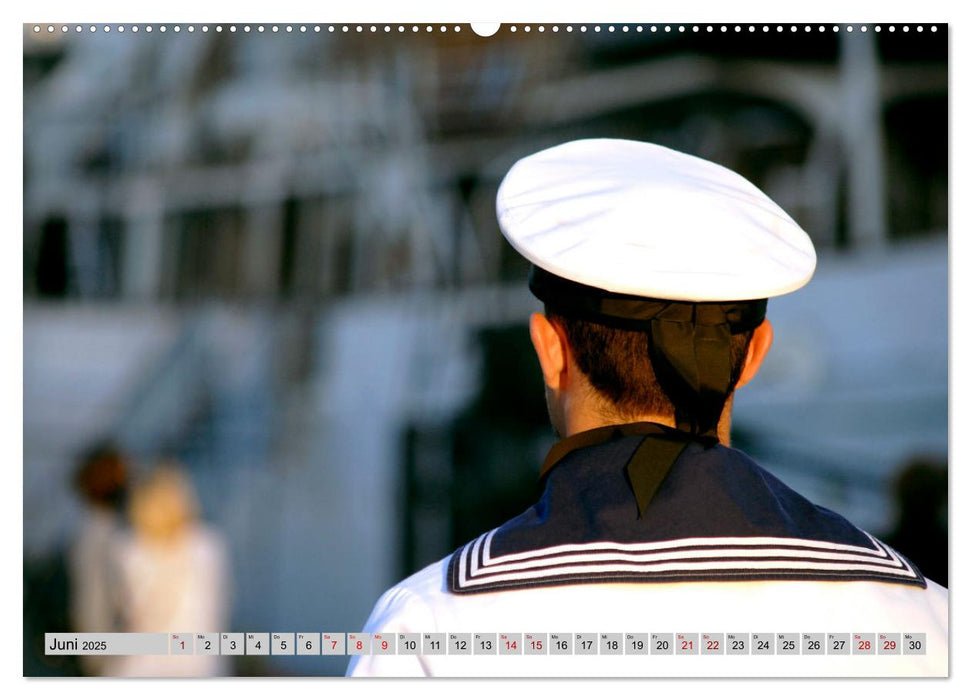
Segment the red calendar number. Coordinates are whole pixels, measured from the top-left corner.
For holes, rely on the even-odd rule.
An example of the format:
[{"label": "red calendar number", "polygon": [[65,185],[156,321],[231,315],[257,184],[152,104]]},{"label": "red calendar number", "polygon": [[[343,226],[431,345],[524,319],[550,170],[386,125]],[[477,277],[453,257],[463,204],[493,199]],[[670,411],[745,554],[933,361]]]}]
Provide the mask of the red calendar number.
[{"label": "red calendar number", "polygon": [[693,641],[691,640],[683,640],[681,646],[682,650],[689,650],[693,649]]},{"label": "red calendar number", "polygon": [[884,650],[892,651],[896,649],[896,644],[894,640],[886,640],[884,643]]},{"label": "red calendar number", "polygon": [[858,647],[859,650],[870,650],[871,646],[871,644],[869,640],[860,640]]},{"label": "red calendar number", "polygon": [[388,648],[388,642],[386,641],[382,641],[381,644],[381,649],[383,650],[387,650]]},{"label": "red calendar number", "polygon": [[719,642],[716,640],[709,640],[707,643],[707,650],[712,651],[717,651],[719,648]]},{"label": "red calendar number", "polygon": [[363,649],[363,642],[361,641],[357,641],[356,644],[356,649],[361,650]]}]

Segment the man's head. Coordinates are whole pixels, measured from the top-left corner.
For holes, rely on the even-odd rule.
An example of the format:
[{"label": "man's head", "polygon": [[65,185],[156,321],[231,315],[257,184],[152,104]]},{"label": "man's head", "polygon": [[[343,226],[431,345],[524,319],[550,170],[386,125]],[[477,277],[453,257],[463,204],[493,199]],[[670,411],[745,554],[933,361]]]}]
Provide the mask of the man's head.
[{"label": "man's head", "polygon": [[547,315],[533,315],[530,332],[542,366],[553,424],[563,436],[602,424],[646,420],[667,423],[697,435],[725,437],[719,426],[735,389],[753,377],[772,340],[771,326],[764,320],[767,298],[795,290],[807,282],[815,266],[815,253],[807,235],[772,201],[744,178],[713,163],[650,144],[601,138],[564,144],[522,159],[509,171],[498,192],[497,209],[501,228],[511,244],[533,264],[529,289],[547,305]]},{"label": "man's head", "polygon": [[126,458],[116,445],[106,442],[96,444],[81,456],[74,477],[74,484],[77,491],[90,506],[105,509],[114,509],[119,507],[124,499],[127,491],[129,466]]},{"label": "man's head", "polygon": [[[676,426],[677,407],[660,384],[650,358],[650,342],[648,332],[620,329],[566,315],[547,307],[544,314],[534,313],[530,320],[530,334],[543,374],[551,422],[558,435],[564,437],[592,426],[594,422],[609,424],[649,421]],[[755,376],[772,342],[772,326],[766,318],[756,329],[731,335],[729,350],[732,391],[748,382]],[[731,393],[722,407],[730,409]],[[720,436],[727,443],[727,434]],[[727,433],[727,419],[723,425]]]}]

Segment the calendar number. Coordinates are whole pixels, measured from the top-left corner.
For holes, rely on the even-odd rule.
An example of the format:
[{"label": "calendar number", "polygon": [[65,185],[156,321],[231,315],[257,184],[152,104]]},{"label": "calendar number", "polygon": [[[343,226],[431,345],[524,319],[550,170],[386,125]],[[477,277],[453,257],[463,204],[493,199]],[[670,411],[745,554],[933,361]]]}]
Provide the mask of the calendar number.
[{"label": "calendar number", "polygon": [[[821,632],[759,633],[462,633],[433,633],[391,634],[386,632],[350,633],[266,633],[168,634],[161,635],[170,654],[254,654],[336,654],[351,655],[368,654],[547,655],[562,654],[605,655],[609,654],[706,655],[800,654],[861,656],[926,654],[927,634],[918,632],[904,633],[825,633]],[[270,646],[263,652],[265,640]]]}]

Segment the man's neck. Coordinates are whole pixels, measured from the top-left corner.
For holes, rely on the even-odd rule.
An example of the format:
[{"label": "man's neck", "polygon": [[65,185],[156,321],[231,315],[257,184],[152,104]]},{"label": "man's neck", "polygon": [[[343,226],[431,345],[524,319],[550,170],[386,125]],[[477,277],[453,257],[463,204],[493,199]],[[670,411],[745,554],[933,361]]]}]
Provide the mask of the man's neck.
[{"label": "man's neck", "polygon": [[[567,411],[565,418],[565,433],[562,437],[566,438],[582,432],[612,425],[616,425],[643,422],[650,422],[674,428],[678,427],[674,417],[654,414],[639,414],[620,417],[614,413],[594,409],[585,406],[580,410]],[[729,396],[724,408],[718,424],[717,432],[720,443],[730,447],[731,412],[733,396]]]},{"label": "man's neck", "polygon": [[676,427],[676,422],[671,418],[650,414],[641,414],[622,417],[615,415],[592,413],[578,415],[569,413],[566,418],[566,433],[563,437],[569,437],[582,432],[608,426],[644,422],[650,422],[671,427]]}]

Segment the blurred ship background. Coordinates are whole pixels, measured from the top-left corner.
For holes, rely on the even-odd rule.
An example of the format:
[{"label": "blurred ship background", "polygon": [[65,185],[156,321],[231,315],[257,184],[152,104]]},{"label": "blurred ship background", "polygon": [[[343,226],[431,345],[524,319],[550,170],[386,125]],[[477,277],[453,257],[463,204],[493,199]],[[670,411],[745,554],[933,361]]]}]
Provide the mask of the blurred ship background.
[{"label": "blurred ship background", "polygon": [[[716,161],[745,175],[786,209],[812,236],[820,260],[811,285],[768,305],[776,340],[760,378],[736,396],[733,442],[802,493],[878,535],[893,528],[895,473],[916,455],[946,462],[948,441],[948,27],[821,33],[813,26],[672,31],[633,25],[508,28],[485,40],[463,25],[327,31],[203,26],[103,33],[24,28],[24,506],[25,674],[75,673],[64,657],[43,657],[33,636],[56,624],[57,561],[78,523],[80,507],[69,483],[77,457],[93,441],[110,438],[141,464],[169,454],[188,466],[205,518],[224,532],[231,550],[233,631],[357,631],[384,588],[529,506],[539,465],[553,441],[525,322],[538,305],[525,288],[526,265],[498,232],[493,202],[500,179],[518,157],[572,138],[615,137],[647,140]],[[345,657],[242,657],[234,672],[245,674],[341,674]]]}]

